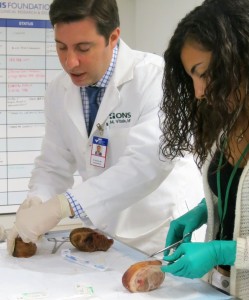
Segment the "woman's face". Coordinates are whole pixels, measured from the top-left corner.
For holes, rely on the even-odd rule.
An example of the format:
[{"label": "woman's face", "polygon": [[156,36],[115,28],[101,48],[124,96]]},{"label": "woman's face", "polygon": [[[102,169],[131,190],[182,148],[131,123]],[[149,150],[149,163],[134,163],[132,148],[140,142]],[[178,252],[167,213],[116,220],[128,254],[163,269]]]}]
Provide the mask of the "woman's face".
[{"label": "woman's face", "polygon": [[[195,94],[196,99],[201,100],[205,97],[205,90],[209,79],[207,76],[207,71],[209,67],[212,55],[212,52],[204,49],[201,45],[196,42],[187,40],[183,46],[181,53],[181,60],[184,68],[188,75],[192,78]],[[236,108],[238,104],[234,94],[233,93],[227,98],[228,108],[228,112],[233,112]],[[243,100],[246,94],[246,89],[245,84],[243,81],[240,85],[239,90],[240,99]]]},{"label": "woman's face", "polygon": [[195,94],[196,99],[200,100],[204,97],[205,93],[205,89],[207,84],[206,72],[209,66],[211,59],[211,51],[204,50],[201,45],[195,42],[186,41],[182,49],[181,54],[181,60],[184,68],[188,75],[192,78]]}]

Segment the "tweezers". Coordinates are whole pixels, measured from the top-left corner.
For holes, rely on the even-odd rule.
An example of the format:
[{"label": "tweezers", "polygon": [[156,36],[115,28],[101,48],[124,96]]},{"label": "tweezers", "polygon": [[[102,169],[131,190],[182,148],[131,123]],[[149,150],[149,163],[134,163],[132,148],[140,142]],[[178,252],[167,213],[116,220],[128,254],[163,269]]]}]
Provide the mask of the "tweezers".
[{"label": "tweezers", "polygon": [[174,248],[175,248],[181,244],[184,240],[187,237],[192,234],[191,232],[186,234],[185,234],[182,239],[164,248],[160,250],[155,252],[148,257],[152,257],[158,254],[171,249]]}]

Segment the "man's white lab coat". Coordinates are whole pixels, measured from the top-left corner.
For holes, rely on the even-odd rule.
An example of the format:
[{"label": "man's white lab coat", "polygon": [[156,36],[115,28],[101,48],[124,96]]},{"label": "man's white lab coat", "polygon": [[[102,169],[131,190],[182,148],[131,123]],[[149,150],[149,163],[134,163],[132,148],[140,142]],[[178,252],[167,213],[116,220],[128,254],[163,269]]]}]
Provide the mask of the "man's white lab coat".
[{"label": "man's white lab coat", "polygon": [[[200,175],[191,158],[179,161],[176,166],[170,161],[159,161],[159,140],[160,134],[158,112],[162,94],[163,59],[155,55],[132,50],[121,40],[115,71],[107,88],[98,112],[90,137],[87,134],[79,88],[73,84],[67,74],[63,73],[50,84],[47,90],[45,99],[46,131],[43,142],[41,155],[35,160],[35,166],[30,183],[30,195],[38,195],[45,201],[55,194],[60,194],[70,189],[96,227],[117,238],[146,252],[157,250],[164,245],[168,226],[170,221],[198,203],[202,194]],[[100,136],[108,139],[107,158],[105,168],[97,167],[90,164],[90,158],[93,136]],[[83,181],[73,187],[73,174],[78,171]],[[103,134],[98,128],[97,124],[100,124]]]}]

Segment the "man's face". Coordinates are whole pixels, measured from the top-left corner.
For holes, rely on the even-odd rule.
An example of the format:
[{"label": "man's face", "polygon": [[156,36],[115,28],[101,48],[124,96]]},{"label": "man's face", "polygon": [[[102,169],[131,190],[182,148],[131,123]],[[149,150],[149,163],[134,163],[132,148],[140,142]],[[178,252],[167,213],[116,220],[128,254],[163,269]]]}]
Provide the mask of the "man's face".
[{"label": "man's face", "polygon": [[102,78],[110,64],[112,57],[113,49],[116,45],[118,41],[120,32],[119,28],[117,28],[110,34],[108,46],[104,37],[104,36],[98,34],[94,20],[87,18],[86,19],[68,23],[57,23],[54,27],[56,46],[57,51],[61,65],[71,78],[73,83],[77,86],[87,86],[95,83]]}]

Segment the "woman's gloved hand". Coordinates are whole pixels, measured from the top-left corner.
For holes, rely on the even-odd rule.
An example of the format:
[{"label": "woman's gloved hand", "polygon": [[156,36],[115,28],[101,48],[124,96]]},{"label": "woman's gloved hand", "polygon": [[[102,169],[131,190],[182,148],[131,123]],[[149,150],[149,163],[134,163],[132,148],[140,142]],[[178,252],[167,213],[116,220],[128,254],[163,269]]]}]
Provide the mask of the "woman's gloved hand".
[{"label": "woman's gloved hand", "polygon": [[212,242],[192,243],[184,243],[180,245],[172,255],[163,257],[165,261],[172,262],[166,266],[162,266],[161,269],[164,272],[168,272],[174,275],[193,279],[194,278],[200,278],[208,272],[214,267],[218,265],[234,265],[235,260],[236,256],[236,241],[210,241]]},{"label": "woman's gloved hand", "polygon": [[[169,230],[166,239],[166,247],[177,242],[183,238],[187,233],[191,233],[200,227],[207,222],[207,208],[205,199],[203,198],[201,202],[194,208],[185,214],[178,218],[172,221],[171,221]],[[184,237],[184,242],[189,242],[191,239],[192,234],[188,235],[185,239]],[[169,254],[169,250],[168,250],[164,252],[165,256]]]}]

